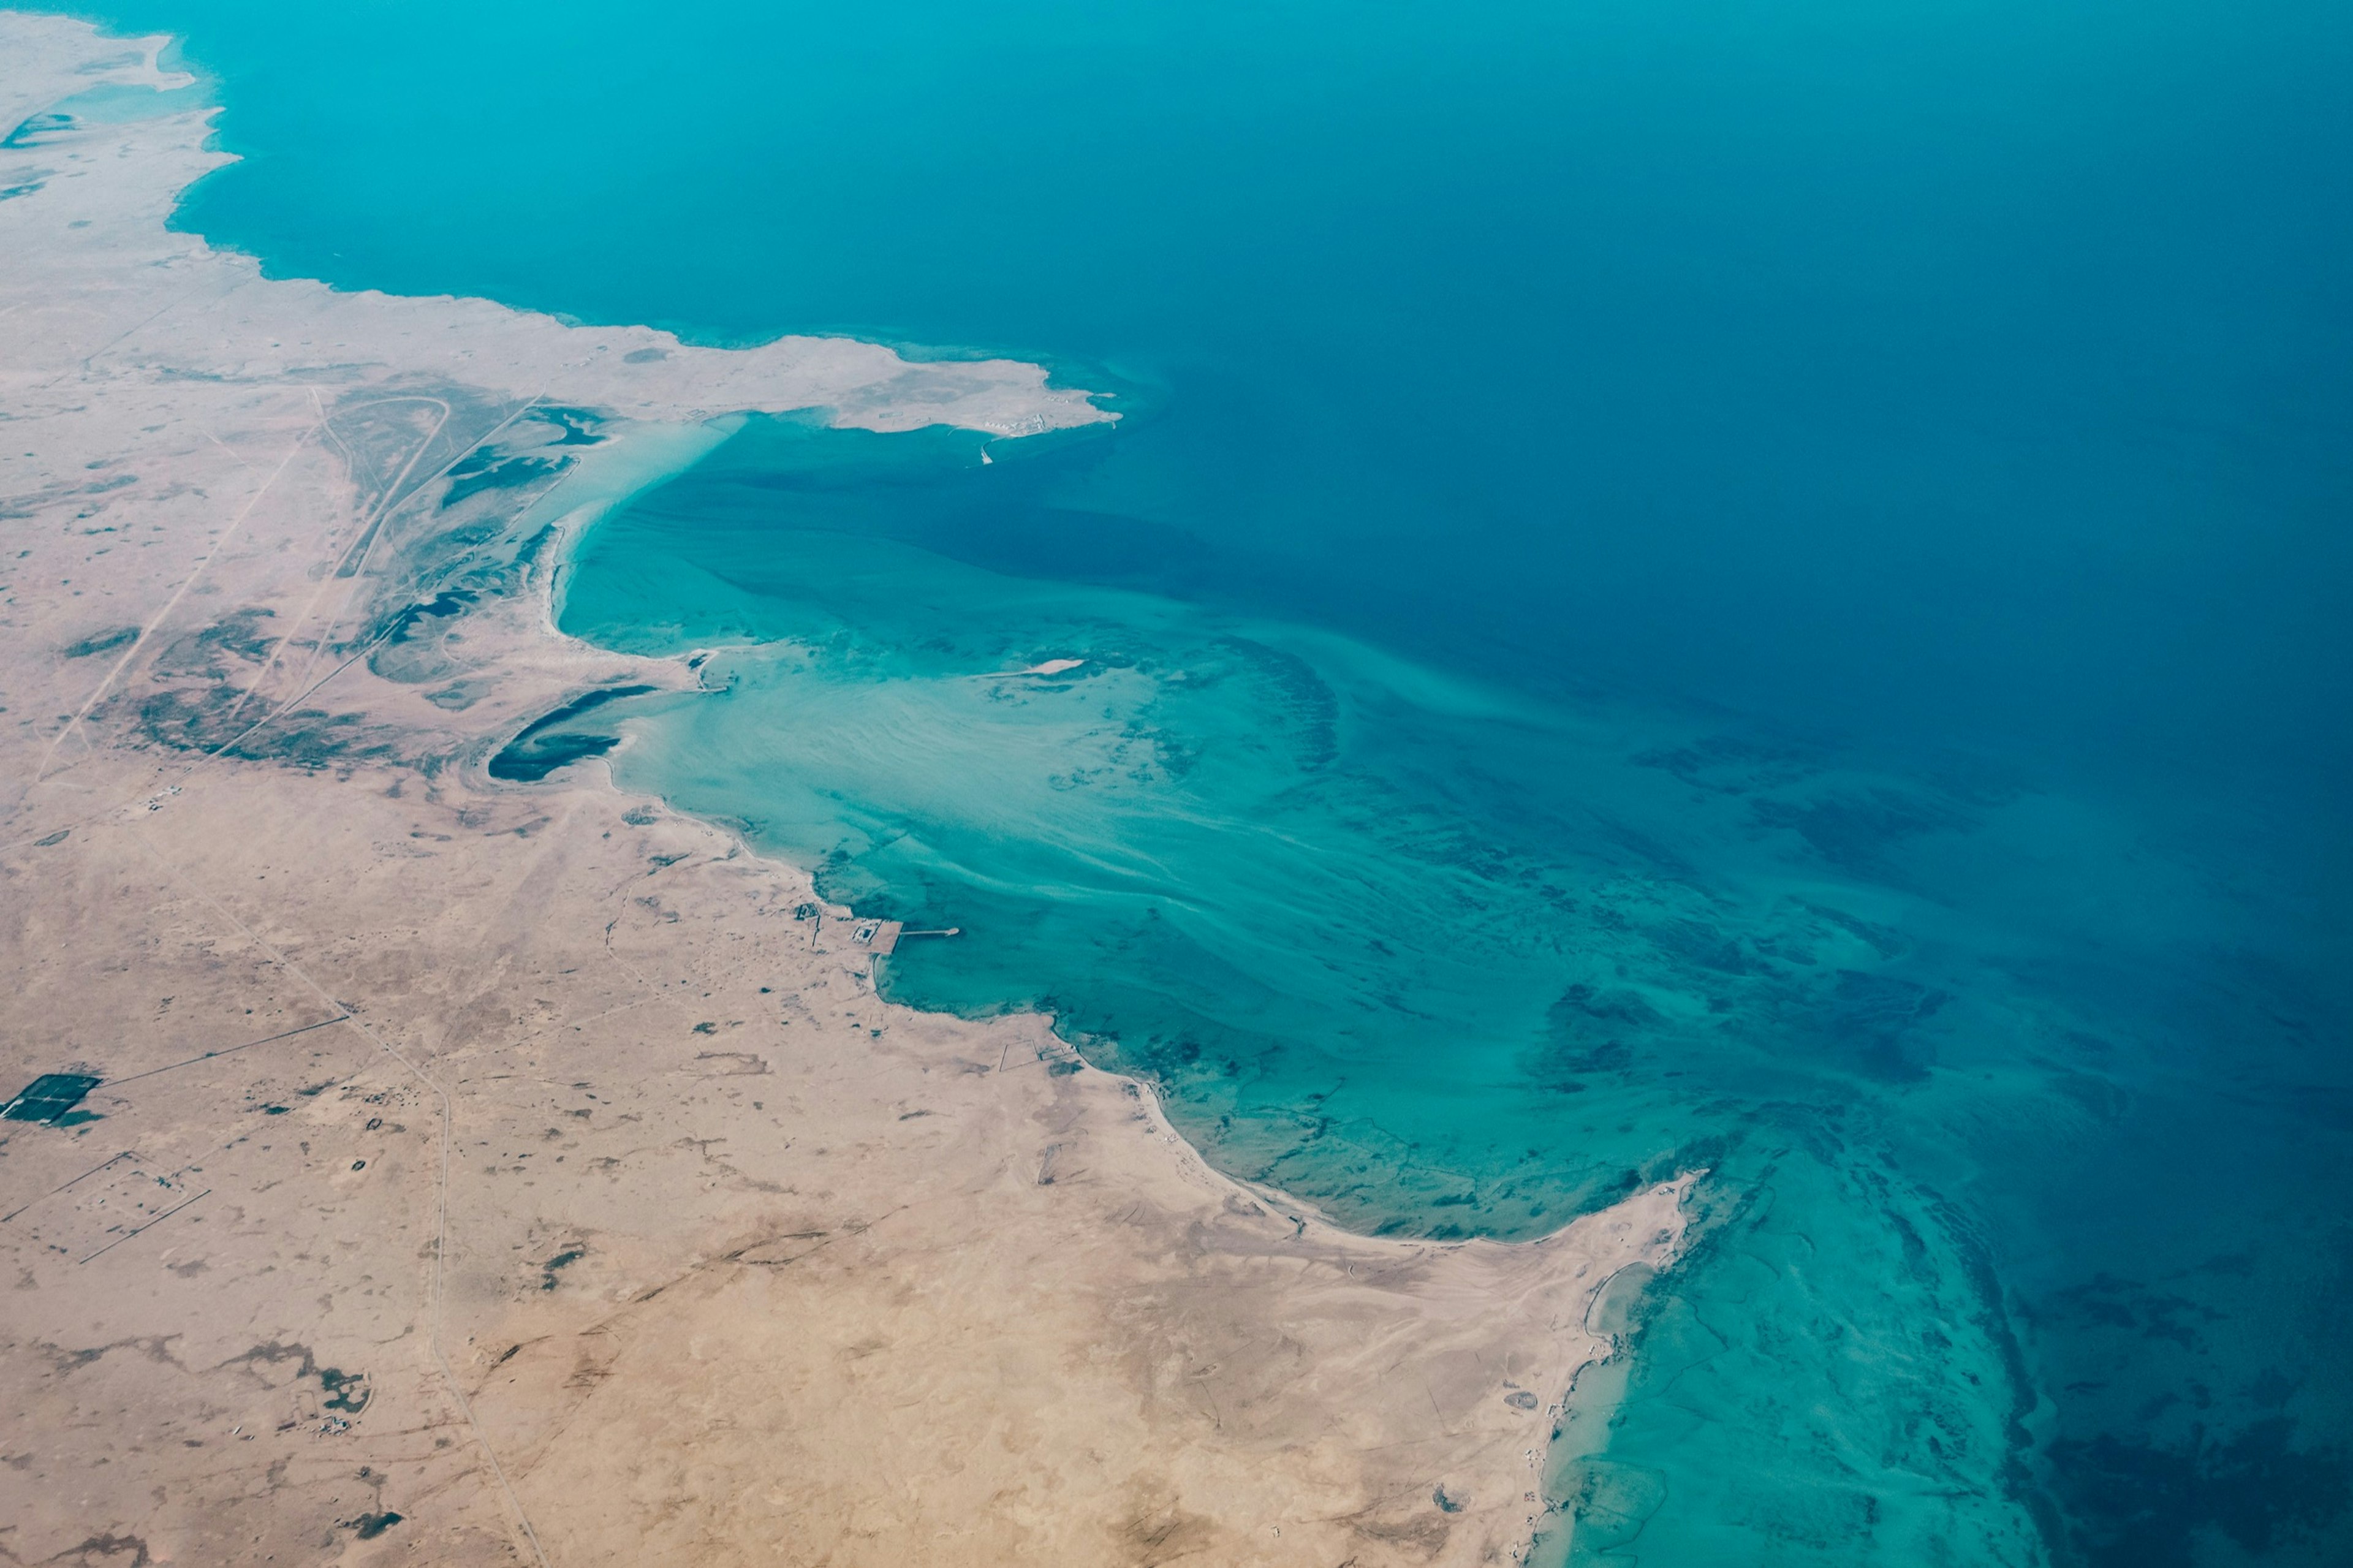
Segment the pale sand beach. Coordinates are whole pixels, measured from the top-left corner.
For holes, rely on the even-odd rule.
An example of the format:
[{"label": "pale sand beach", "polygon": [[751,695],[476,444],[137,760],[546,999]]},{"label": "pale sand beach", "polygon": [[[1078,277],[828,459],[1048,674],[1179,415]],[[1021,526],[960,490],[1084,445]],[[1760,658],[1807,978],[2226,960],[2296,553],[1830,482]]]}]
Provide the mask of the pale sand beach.
[{"label": "pale sand beach", "polygon": [[600,688],[693,685],[687,664],[617,657],[554,633],[548,607],[564,529],[699,454],[727,414],[807,409],[878,432],[944,422],[1011,437],[1107,417],[1032,364],[917,363],[845,339],[706,350],[644,328],[573,326],[477,300],[395,298],[283,279],[164,226],[181,190],[216,165],[206,110],[26,125],[98,85],[169,86],[156,51],[60,17],[0,17],[0,508],[10,543],[0,589],[1,1095],[52,1072],[100,1079],[69,1120],[0,1123],[0,1559],[19,1563],[1479,1563],[1516,1558],[1531,1538],[1550,1422],[1575,1373],[1611,1348],[1589,1309],[1622,1269],[1666,1268],[1682,1244],[1686,1176],[1521,1246],[1365,1238],[1212,1172],[1171,1129],[1149,1087],[1087,1068],[1035,1016],[972,1024],[883,1004],[848,916],[723,830],[617,792],[594,761],[531,786],[493,782],[485,763],[530,720]]}]

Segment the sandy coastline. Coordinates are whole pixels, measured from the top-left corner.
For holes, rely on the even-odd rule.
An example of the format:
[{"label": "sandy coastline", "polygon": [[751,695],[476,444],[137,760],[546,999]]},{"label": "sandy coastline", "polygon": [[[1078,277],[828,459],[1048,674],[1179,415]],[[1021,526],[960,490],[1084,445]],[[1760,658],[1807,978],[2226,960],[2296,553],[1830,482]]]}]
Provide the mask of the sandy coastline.
[{"label": "sandy coastline", "polygon": [[919,363],[842,339],[706,350],[644,328],[577,327],[480,300],[402,299],[282,279],[165,226],[180,191],[221,162],[201,110],[106,122],[34,119],[98,85],[164,86],[157,49],[61,18],[0,11],[0,507],[10,542],[0,599],[0,941],[10,976],[0,1094],[48,1072],[99,1079],[69,1124],[1,1123],[0,1561],[89,1562],[1475,1563],[1525,1552],[1554,1406],[1609,1342],[1589,1311],[1605,1280],[1674,1257],[1687,1181],[1641,1193],[1537,1242],[1431,1244],[1358,1237],[1212,1172],[1171,1128],[1150,1088],[1086,1068],[1034,1017],[972,1024],[883,1004],[841,918],[807,920],[808,879],[579,765],[527,786],[492,782],[485,760],[530,719],[600,687],[691,682],[684,663],[624,658],[553,633],[554,565],[599,506],[693,452],[713,419],[799,409],[879,432],[944,423],[1013,437],[1107,417],[1032,364]]}]

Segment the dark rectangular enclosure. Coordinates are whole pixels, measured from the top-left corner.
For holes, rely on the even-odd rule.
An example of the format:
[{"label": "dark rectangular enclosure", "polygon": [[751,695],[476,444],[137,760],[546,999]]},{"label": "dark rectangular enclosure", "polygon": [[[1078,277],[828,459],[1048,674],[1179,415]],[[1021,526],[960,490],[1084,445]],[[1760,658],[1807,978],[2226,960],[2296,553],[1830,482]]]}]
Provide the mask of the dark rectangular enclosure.
[{"label": "dark rectangular enclosure", "polygon": [[97,1076],[70,1073],[42,1074],[0,1110],[0,1119],[50,1124],[73,1108],[102,1080]]}]

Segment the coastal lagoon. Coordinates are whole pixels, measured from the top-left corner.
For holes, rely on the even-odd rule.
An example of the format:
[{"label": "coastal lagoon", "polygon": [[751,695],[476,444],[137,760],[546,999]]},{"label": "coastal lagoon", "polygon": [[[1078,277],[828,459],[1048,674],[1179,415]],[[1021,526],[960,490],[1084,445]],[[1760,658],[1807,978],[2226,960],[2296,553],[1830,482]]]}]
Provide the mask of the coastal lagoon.
[{"label": "coastal lagoon", "polygon": [[592,530],[565,568],[563,629],[617,649],[706,657],[703,692],[608,703],[622,782],[732,821],[861,911],[963,932],[908,942],[882,971],[898,1000],[972,1014],[1038,1006],[1097,1061],[1150,1076],[1211,1159],[1369,1230],[1526,1237],[1676,1170],[1706,1168],[1699,1247],[1623,1310],[1634,1354],[1577,1404],[1551,1476],[1556,1559],[1652,1564],[2339,1562],[2353,1549],[2353,1392],[2342,1325],[2353,1242],[2337,1210],[2353,1160],[2342,796],[2353,732],[2346,537],[2352,21],[2316,5],[2241,17],[2220,6],[1284,6],[738,7],[290,8],[186,3],[118,8],[112,21],[179,32],[220,97],[235,165],[196,189],[177,220],[286,274],[411,293],[458,292],[730,343],[810,329],[1047,362],[1123,416],[1115,425],[1018,441],[758,418]]}]

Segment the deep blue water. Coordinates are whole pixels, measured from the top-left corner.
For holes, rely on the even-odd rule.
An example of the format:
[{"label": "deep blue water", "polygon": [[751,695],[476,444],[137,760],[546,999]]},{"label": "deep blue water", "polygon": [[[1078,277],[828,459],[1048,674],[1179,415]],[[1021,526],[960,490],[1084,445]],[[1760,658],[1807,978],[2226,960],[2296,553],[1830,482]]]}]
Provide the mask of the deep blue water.
[{"label": "deep blue water", "polygon": [[[1159,1075],[1211,1155],[1377,1226],[1525,1234],[1679,1163],[1711,1167],[1707,1241],[1652,1300],[1607,1450],[1556,1476],[1580,1562],[2172,1564],[2353,1561],[2345,1192],[2353,1142],[2343,790],[2353,772],[2353,13],[2317,4],[1584,5],[1024,4],[1005,7],[247,5],[160,0],[116,19],[185,34],[246,161],[198,188],[179,220],[288,274],[411,292],[459,291],[727,342],[812,328],[1045,360],[1125,412],[1118,429],[993,447],[955,432],[876,438],[765,420],[590,536],[571,579],[569,628],[650,651],[740,643],[712,666],[727,694],[643,711],[624,774],[753,828],[860,903],[966,927],[896,966],[897,994],[967,1010],[1043,1003],[1104,1058]],[[1054,680],[1004,673],[1060,657],[1088,661]]]}]

